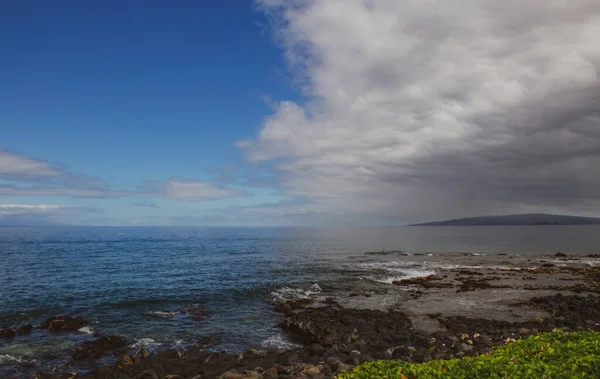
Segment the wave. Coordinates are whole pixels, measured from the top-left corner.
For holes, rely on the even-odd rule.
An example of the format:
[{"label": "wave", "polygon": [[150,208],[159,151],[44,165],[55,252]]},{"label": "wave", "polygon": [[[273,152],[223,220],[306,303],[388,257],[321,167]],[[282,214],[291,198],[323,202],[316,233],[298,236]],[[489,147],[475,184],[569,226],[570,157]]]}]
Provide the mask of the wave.
[{"label": "wave", "polygon": [[151,312],[146,312],[145,315],[147,316],[159,318],[168,319],[173,317],[182,312],[176,312],[158,311],[149,311]]},{"label": "wave", "polygon": [[300,347],[301,345],[295,343],[290,341],[283,336],[279,335],[274,336],[270,337],[265,340],[261,343],[261,346],[267,348],[273,348],[279,351],[289,350]]},{"label": "wave", "polygon": [[387,284],[391,284],[395,281],[404,279],[408,279],[421,277],[425,277],[436,274],[434,270],[423,270],[411,269],[407,269],[402,272],[402,275],[398,276],[390,276],[382,278],[370,278],[374,281]]},{"label": "wave", "polygon": [[84,327],[78,329],[79,332],[86,334],[91,334],[93,333],[93,329],[92,328],[88,326],[84,326]]},{"label": "wave", "polygon": [[151,338],[141,338],[133,344],[129,346],[132,348],[153,347],[162,345],[162,344]]},{"label": "wave", "polygon": [[314,284],[307,290],[300,288],[284,287],[277,290],[271,293],[273,297],[275,302],[279,302],[293,300],[307,299],[314,295],[319,293],[323,290],[321,288],[318,284]]},{"label": "wave", "polygon": [[35,361],[34,359],[30,360],[28,360],[22,357],[9,355],[10,354],[0,354],[0,364],[13,364],[17,363],[21,364],[26,363],[34,363]]}]

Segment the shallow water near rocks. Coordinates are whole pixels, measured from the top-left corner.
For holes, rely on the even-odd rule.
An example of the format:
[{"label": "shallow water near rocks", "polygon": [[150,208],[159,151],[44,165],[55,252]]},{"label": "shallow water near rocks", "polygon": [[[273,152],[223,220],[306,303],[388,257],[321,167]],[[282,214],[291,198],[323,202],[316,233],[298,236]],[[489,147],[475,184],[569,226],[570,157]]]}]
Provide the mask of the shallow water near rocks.
[{"label": "shallow water near rocks", "polygon": [[[281,316],[273,311],[272,301],[279,298],[311,298],[317,301],[333,296],[348,307],[384,309],[409,305],[416,315],[430,306],[410,298],[408,289],[391,284],[394,280],[436,274],[457,268],[489,268],[497,271],[519,266],[537,266],[540,255],[559,251],[582,255],[600,252],[600,226],[532,226],[528,227],[370,228],[354,229],[268,228],[0,228],[0,328],[29,323],[40,325],[46,318],[60,314],[79,315],[91,322],[85,329],[72,333],[55,334],[41,330],[17,338],[0,340],[0,377],[42,369],[88,369],[92,367],[74,367],[69,357],[75,346],[94,338],[92,333],[122,335],[132,348],[162,349],[187,346],[205,336],[213,336],[215,350],[241,351],[249,346],[287,348],[294,345],[278,325]],[[459,312],[466,309],[477,311],[478,292],[449,297],[440,291],[438,308]],[[597,259],[584,258],[578,264],[596,265]],[[557,260],[556,265],[569,263]]]}]

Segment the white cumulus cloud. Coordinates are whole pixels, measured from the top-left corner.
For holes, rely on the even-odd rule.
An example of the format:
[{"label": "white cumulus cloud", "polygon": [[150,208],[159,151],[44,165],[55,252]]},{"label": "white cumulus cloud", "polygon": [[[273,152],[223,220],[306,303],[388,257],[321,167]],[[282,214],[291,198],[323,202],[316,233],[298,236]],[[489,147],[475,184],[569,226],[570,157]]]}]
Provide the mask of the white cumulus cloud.
[{"label": "white cumulus cloud", "polygon": [[274,112],[266,118],[257,139],[238,143],[252,162],[274,161],[285,193],[304,200],[299,209],[383,220],[415,221],[429,218],[540,210],[587,212],[600,206],[600,43],[600,3],[595,0],[534,0],[530,1],[462,0],[435,1],[427,0],[263,0],[256,3],[271,19],[276,40],[281,44],[306,101],[301,103],[282,100]]}]

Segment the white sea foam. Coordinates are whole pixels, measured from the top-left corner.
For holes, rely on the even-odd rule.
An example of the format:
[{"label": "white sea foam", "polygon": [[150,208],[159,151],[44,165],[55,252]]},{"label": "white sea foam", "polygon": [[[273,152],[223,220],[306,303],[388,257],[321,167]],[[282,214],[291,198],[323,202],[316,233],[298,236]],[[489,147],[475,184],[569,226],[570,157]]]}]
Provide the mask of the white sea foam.
[{"label": "white sea foam", "polygon": [[19,363],[31,363],[36,361],[34,360],[28,360],[22,357],[14,356],[7,354],[0,354],[0,364],[4,364],[6,363],[10,364]]},{"label": "white sea foam", "polygon": [[78,329],[79,332],[87,334],[92,334],[93,332],[92,328],[88,326],[84,326],[84,327]]},{"label": "white sea foam", "polygon": [[146,347],[159,346],[162,344],[157,342],[153,339],[149,338],[142,338],[132,345],[129,346],[132,348],[137,348]]},{"label": "white sea foam", "polygon": [[588,258],[584,259],[569,260],[553,259],[542,259],[538,260],[538,262],[542,262],[542,261],[556,264],[563,267],[568,265],[571,264],[586,264],[591,266],[595,266],[600,265],[600,259]]},{"label": "white sea foam", "polygon": [[172,312],[158,311],[150,311],[152,312],[147,312],[146,315],[159,318],[163,318],[168,319],[166,318],[171,318],[177,314],[177,313]]},{"label": "white sea foam", "polygon": [[307,299],[316,294],[320,293],[322,290],[318,284],[314,284],[307,290],[300,288],[284,287],[277,290],[271,293],[275,301],[285,301],[292,300]]},{"label": "white sea foam", "polygon": [[381,278],[370,278],[377,282],[383,283],[390,284],[397,280],[408,279],[422,277],[426,277],[435,274],[435,271],[431,270],[408,269],[402,270],[402,275],[398,276],[393,276]]},{"label": "white sea foam", "polygon": [[283,336],[279,335],[274,336],[270,337],[263,341],[261,345],[266,348],[274,348],[278,350],[286,350],[296,348],[302,346],[297,344],[290,341]]},{"label": "white sea foam", "polygon": [[586,260],[582,260],[581,262],[590,266],[596,266],[600,265],[600,260],[598,259],[584,259]]},{"label": "white sea foam", "polygon": [[362,263],[357,266],[364,270],[377,271],[379,275],[375,276],[367,276],[366,278],[377,282],[389,284],[396,280],[406,279],[420,277],[424,277],[435,274],[435,271],[428,267],[424,267],[421,263],[398,261],[388,261],[384,262],[376,262]]},{"label": "white sea foam", "polygon": [[484,265],[486,266],[478,265],[474,265],[452,264],[448,264],[432,262],[423,262],[424,266],[436,269],[448,270],[461,269],[480,269],[503,270],[521,270],[521,268],[514,267],[502,265]]}]

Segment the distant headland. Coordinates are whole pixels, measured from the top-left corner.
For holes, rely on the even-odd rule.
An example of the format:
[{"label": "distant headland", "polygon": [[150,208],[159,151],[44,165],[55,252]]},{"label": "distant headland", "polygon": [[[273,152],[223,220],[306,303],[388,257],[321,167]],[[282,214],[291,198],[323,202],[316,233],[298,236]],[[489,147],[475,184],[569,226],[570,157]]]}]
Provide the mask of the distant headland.
[{"label": "distant headland", "polygon": [[517,214],[513,215],[491,216],[482,216],[423,223],[408,225],[409,226],[512,226],[541,225],[600,225],[600,218],[561,215],[545,214]]}]

